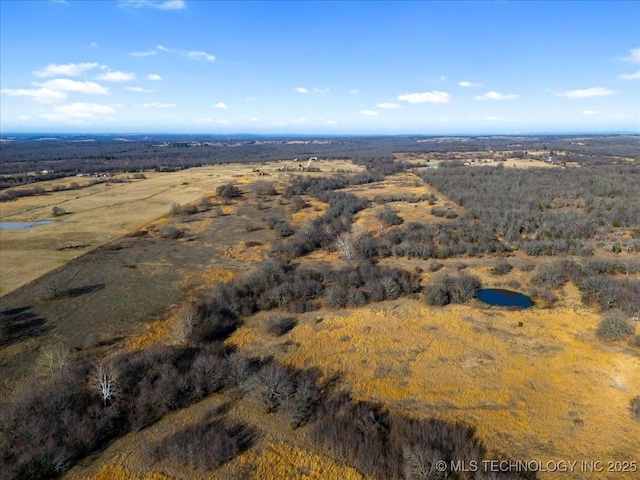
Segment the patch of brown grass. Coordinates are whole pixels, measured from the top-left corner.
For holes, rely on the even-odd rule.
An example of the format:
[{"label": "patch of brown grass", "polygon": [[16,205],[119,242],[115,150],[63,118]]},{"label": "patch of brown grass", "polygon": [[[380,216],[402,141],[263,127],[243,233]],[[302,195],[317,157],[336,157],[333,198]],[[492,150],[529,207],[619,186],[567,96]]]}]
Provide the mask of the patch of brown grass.
[{"label": "patch of brown grass", "polygon": [[309,206],[291,215],[291,224],[296,228],[301,226],[319,216],[323,215],[327,209],[328,205],[313,198],[305,196],[303,197]]},{"label": "patch of brown grass", "polygon": [[344,465],[340,465],[328,458],[300,448],[285,442],[280,442],[266,446],[261,452],[250,451],[240,457],[238,461],[252,471],[255,478],[267,480],[279,480],[283,479],[298,480],[326,480],[331,479],[354,480],[361,480],[365,478],[353,468]]},{"label": "patch of brown grass", "polygon": [[171,477],[169,477],[160,473],[156,472],[149,473],[145,475],[138,475],[122,466],[117,464],[115,465],[104,465],[96,474],[83,477],[86,480],[171,480]]},{"label": "patch of brown grass", "polygon": [[126,350],[131,352],[143,350],[161,342],[168,342],[172,333],[173,325],[176,320],[174,316],[170,316],[169,318],[148,323],[145,327],[145,332],[137,336],[127,338],[125,345]]},{"label": "patch of brown grass", "polygon": [[265,259],[267,255],[267,246],[256,246],[248,248],[243,245],[230,245],[228,246],[221,247],[221,256],[226,258],[254,262],[259,262]]},{"label": "patch of brown grass", "polygon": [[617,457],[631,458],[637,450],[636,438],[640,438],[640,425],[633,425],[628,418],[628,401],[638,389],[634,379],[640,378],[640,363],[621,349],[607,348],[595,339],[594,332],[599,316],[592,311],[576,306],[542,310],[505,311],[500,309],[478,309],[466,304],[433,309],[417,301],[404,300],[344,311],[323,312],[323,322],[302,321],[288,335],[301,346],[287,352],[283,360],[296,367],[318,366],[326,372],[342,372],[358,398],[381,401],[393,408],[415,415],[431,415],[453,421],[461,420],[477,426],[479,434],[491,448],[519,458],[544,458],[552,454],[573,458],[609,458],[614,451]]}]

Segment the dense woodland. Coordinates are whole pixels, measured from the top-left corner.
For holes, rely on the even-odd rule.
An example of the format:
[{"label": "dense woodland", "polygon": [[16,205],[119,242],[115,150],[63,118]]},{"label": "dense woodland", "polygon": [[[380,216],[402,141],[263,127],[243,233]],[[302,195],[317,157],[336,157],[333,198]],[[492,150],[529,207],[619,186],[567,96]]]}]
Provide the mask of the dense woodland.
[{"label": "dense woodland", "polygon": [[[242,277],[220,285],[199,298],[186,301],[178,313],[175,345],[116,355],[105,359],[73,357],[62,349],[49,349],[48,376],[26,384],[0,407],[0,478],[46,478],[62,474],[81,458],[128,432],[141,430],[169,412],[221,392],[236,398],[250,397],[262,404],[265,414],[283,415],[294,429],[307,427],[307,438],[320,449],[376,478],[481,478],[481,472],[437,472],[436,461],[480,463],[488,451],[470,426],[430,419],[417,420],[390,413],[383,405],[353,400],[336,379],[326,379],[316,370],[293,371],[268,358],[245,358],[223,343],[246,316],[262,311],[273,311],[267,330],[276,337],[295,327],[295,315],[324,307],[343,308],[407,296],[438,306],[469,301],[482,286],[480,280],[460,269],[457,275],[436,275],[422,287],[417,272],[381,265],[379,259],[395,257],[426,259],[431,273],[442,267],[439,261],[522,250],[531,257],[548,256],[539,265],[497,257],[492,273],[499,276],[515,268],[532,271],[531,295],[551,305],[560,286],[572,281],[582,292],[584,302],[605,312],[598,336],[604,340],[623,340],[634,334],[630,318],[640,316],[640,259],[640,175],[638,137],[610,137],[492,137],[456,139],[410,138],[330,139],[330,143],[287,144],[283,139],[269,143],[246,139],[232,143],[219,139],[208,145],[172,141],[160,147],[160,140],[78,142],[16,141],[2,144],[3,187],[31,180],[23,172],[53,169],[57,172],[131,171],[168,166],[172,168],[235,161],[264,161],[307,155],[342,158],[351,156],[367,167],[366,173],[321,177],[298,177],[280,193],[268,182],[257,182],[252,188],[261,197],[280,196],[293,211],[308,208],[302,196],[311,196],[329,205],[326,211],[296,231],[283,216],[273,214],[264,221],[279,237],[270,250],[270,258]],[[411,164],[393,160],[392,152],[423,152],[517,150],[537,148],[562,149],[583,160],[580,168],[550,169],[516,169],[499,166],[470,167],[443,164],[445,168],[416,170],[423,180],[458,204],[455,208],[431,211],[443,221],[435,224],[407,222],[389,205],[377,217],[387,228],[375,237],[353,228],[354,216],[372,202],[344,191],[345,187],[377,182],[394,173],[417,168]],[[228,421],[223,412],[213,411],[210,422],[180,431],[149,446],[146,454],[150,463],[163,457],[195,469],[212,470],[251,446],[257,433],[247,424]],[[347,265],[301,266],[296,260],[320,248],[339,252]],[[195,207],[174,205],[171,215],[193,216],[213,207],[205,202]],[[229,183],[216,192],[225,201],[243,196],[243,190]],[[614,258],[593,255],[596,248],[621,254]],[[378,204],[391,203],[395,198],[380,198]],[[512,473],[491,478],[521,478]],[[435,204],[434,195],[418,199]]]}]

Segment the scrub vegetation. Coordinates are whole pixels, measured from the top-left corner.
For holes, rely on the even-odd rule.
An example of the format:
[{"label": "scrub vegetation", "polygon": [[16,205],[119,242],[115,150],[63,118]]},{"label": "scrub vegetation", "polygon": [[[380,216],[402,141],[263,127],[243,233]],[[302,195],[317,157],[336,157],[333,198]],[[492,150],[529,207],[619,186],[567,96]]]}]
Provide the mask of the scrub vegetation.
[{"label": "scrub vegetation", "polygon": [[[232,148],[225,142],[130,143],[126,155],[107,142],[99,150],[72,151],[54,164],[43,161],[42,143],[3,144],[3,184],[31,193],[4,196],[15,213],[42,194],[71,201],[68,190],[53,191],[16,166],[22,161],[34,172],[55,167],[71,176],[91,165],[117,177],[137,172],[121,186],[170,185],[171,194],[198,185],[187,197],[166,198],[146,223],[104,239],[95,248],[0,298],[0,357],[4,382],[0,407],[0,470],[3,478],[190,478],[198,475],[219,478],[479,478],[496,472],[454,471],[454,465],[482,464],[487,459],[529,460],[551,454],[540,439],[556,446],[558,455],[606,455],[608,447],[631,457],[639,431],[637,322],[640,315],[640,160],[630,145],[638,138],[621,136],[575,139],[562,137],[455,139],[342,139],[320,144],[244,141]],[[502,287],[523,291],[533,297],[537,305],[524,311],[488,307],[473,299],[479,289]],[[287,158],[304,154],[322,157],[310,169]],[[82,194],[70,205],[68,219],[82,218]],[[24,241],[24,232],[3,231],[3,243]],[[498,478],[536,478],[537,472],[511,472]],[[79,193],[107,187],[103,184],[81,184]],[[595,407],[604,393],[610,400],[607,408]],[[239,164],[186,168],[239,160]]]}]

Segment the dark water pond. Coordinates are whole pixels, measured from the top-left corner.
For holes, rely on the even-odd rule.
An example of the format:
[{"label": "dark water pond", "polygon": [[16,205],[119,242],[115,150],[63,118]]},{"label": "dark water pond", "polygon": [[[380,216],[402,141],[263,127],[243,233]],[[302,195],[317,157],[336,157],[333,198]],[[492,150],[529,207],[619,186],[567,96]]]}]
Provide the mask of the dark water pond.
[{"label": "dark water pond", "polygon": [[524,308],[531,307],[534,303],[531,298],[521,293],[502,289],[482,289],[477,292],[476,298],[484,303],[495,306],[517,307]]},{"label": "dark water pond", "polygon": [[55,223],[51,220],[40,220],[42,221],[30,222],[0,222],[0,230],[24,229],[28,229],[34,226],[45,225]]}]

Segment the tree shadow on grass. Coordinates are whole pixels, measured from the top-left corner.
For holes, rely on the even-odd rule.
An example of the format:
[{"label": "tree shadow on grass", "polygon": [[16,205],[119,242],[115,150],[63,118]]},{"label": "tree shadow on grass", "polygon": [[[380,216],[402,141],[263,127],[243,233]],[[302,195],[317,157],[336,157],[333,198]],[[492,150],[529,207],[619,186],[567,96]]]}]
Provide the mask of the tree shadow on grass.
[{"label": "tree shadow on grass", "polygon": [[26,339],[30,337],[42,335],[52,328],[46,324],[47,320],[34,313],[29,311],[32,307],[20,307],[0,312],[0,346],[7,346]]},{"label": "tree shadow on grass", "polygon": [[101,283],[101,284],[90,285],[68,289],[63,296],[71,297],[73,298],[81,296],[87,294],[96,292],[105,288],[105,284]]}]

